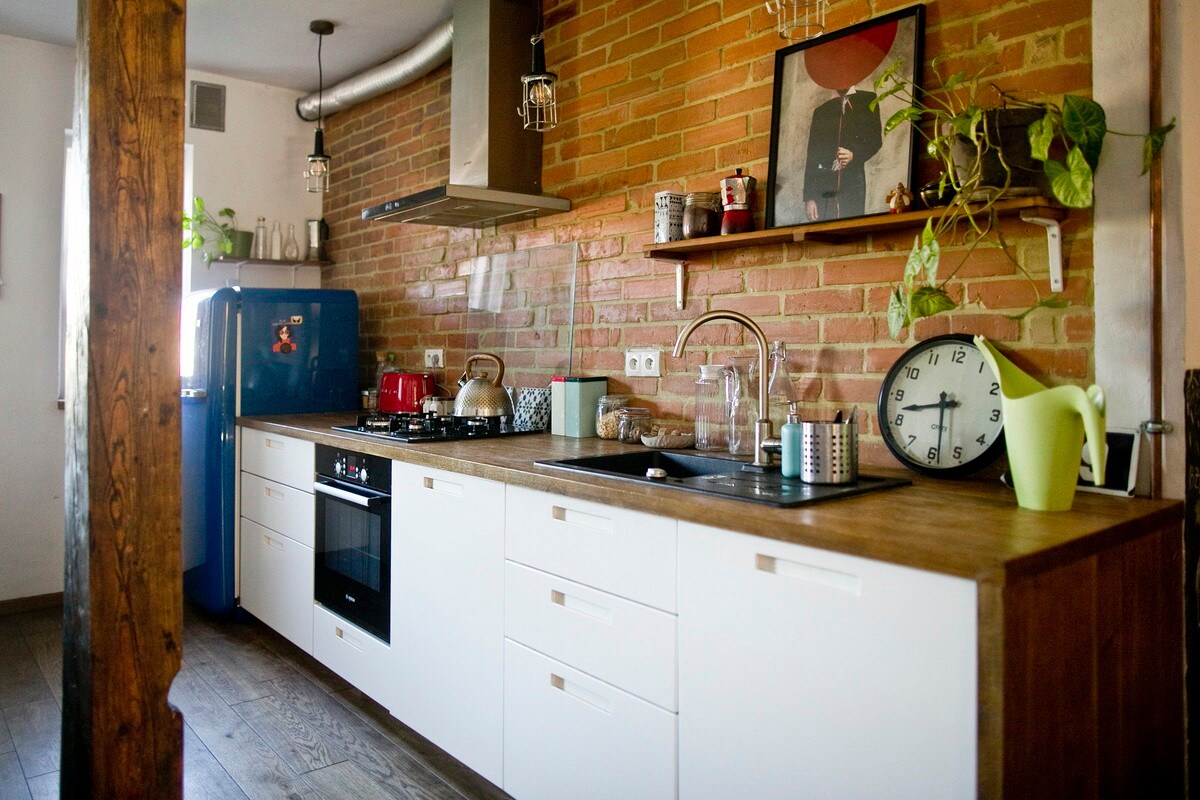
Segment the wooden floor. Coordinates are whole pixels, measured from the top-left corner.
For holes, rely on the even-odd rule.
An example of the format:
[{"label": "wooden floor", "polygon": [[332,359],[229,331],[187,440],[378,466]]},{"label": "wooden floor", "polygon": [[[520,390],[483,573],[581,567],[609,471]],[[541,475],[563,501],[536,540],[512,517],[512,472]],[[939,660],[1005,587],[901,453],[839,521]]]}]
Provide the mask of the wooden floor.
[{"label": "wooden floor", "polygon": [[[390,717],[385,710],[260,623],[219,623],[189,609],[185,622],[184,666],[173,685],[171,699],[185,716],[184,796],[189,800],[238,800],[320,798],[328,800],[495,800],[508,797]],[[61,609],[0,616],[0,797],[4,800],[58,798],[61,679]]]}]

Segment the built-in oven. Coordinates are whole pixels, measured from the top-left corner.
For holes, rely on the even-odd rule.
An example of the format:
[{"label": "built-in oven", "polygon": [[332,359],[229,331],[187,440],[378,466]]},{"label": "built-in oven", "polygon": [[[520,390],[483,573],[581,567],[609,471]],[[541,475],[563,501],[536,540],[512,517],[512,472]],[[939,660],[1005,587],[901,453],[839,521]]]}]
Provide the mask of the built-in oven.
[{"label": "built-in oven", "polygon": [[318,444],[315,449],[316,475],[314,484],[315,504],[315,599],[329,610],[386,642],[390,641],[391,505],[391,461],[386,458]]}]

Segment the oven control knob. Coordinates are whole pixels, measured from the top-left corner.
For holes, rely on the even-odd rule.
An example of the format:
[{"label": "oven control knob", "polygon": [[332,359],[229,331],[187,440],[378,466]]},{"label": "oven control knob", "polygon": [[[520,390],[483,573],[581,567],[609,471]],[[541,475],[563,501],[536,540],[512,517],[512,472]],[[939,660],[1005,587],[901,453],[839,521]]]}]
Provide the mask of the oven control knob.
[{"label": "oven control knob", "polygon": [[335,461],[334,469],[335,475],[339,476],[343,474],[343,466],[341,461]]},{"label": "oven control knob", "polygon": [[364,483],[366,483],[368,479],[368,474],[367,469],[364,465],[359,471],[359,480]]}]

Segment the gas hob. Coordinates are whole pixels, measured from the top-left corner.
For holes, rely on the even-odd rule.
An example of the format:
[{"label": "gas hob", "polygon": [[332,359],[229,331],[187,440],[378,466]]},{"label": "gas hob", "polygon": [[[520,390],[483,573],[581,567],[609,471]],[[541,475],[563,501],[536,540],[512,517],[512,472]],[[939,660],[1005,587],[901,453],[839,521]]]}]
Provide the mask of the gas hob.
[{"label": "gas hob", "polygon": [[357,417],[355,424],[331,426],[334,430],[362,434],[395,441],[411,443],[449,441],[540,433],[545,429],[515,425],[512,416],[490,417],[470,417],[444,416],[431,412],[424,413],[362,414]]}]

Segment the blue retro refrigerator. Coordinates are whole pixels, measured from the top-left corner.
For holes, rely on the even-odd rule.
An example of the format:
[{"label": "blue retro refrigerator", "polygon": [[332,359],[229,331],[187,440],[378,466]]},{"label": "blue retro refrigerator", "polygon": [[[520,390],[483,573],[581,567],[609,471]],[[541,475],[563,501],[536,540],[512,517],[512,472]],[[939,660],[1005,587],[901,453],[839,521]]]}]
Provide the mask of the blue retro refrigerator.
[{"label": "blue retro refrigerator", "polygon": [[352,411],[357,405],[358,300],[355,292],[339,290],[222,288],[189,294],[183,301],[181,322],[182,470],[184,593],[209,612],[220,614],[232,612],[235,605],[236,510],[236,416]]}]

